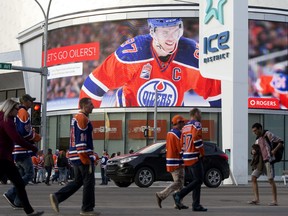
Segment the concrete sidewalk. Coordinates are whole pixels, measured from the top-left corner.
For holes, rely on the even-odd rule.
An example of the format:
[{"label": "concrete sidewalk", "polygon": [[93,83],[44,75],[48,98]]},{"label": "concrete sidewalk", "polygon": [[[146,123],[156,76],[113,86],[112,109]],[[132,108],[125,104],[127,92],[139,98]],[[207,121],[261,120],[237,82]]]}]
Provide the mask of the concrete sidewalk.
[{"label": "concrete sidewalk", "polygon": [[[177,215],[184,216],[198,215],[202,216],[206,215],[213,216],[271,216],[277,214],[277,216],[287,216],[288,212],[288,187],[283,185],[283,183],[277,182],[279,206],[272,207],[267,205],[272,199],[271,189],[268,183],[260,182],[259,187],[260,197],[261,201],[260,205],[250,205],[246,203],[253,198],[251,184],[238,186],[228,185],[221,186],[218,188],[212,188],[202,187],[201,204],[208,208],[208,212],[191,212],[192,195],[188,193],[183,202],[191,208],[181,211],[174,209],[174,202],[171,195],[162,202],[162,210],[157,205],[155,195],[156,192],[161,190],[170,183],[168,182],[155,182],[150,188],[140,188],[133,184],[126,188],[120,188],[116,186],[111,182],[106,186],[99,185],[102,181],[96,180],[95,194],[96,204],[95,210],[101,212],[101,215],[110,216],[142,216],[146,215],[155,216],[173,216]],[[43,183],[40,184],[32,185],[27,186],[27,190],[30,201],[33,207],[37,210],[44,210],[46,215],[65,215],[70,216],[79,215],[82,201],[82,188],[68,199],[60,204],[60,213],[55,213],[50,206],[49,198],[49,194],[58,191],[62,186],[54,184],[47,186]],[[22,210],[13,210],[2,196],[12,185],[0,185],[0,216],[16,216],[25,215]]]}]

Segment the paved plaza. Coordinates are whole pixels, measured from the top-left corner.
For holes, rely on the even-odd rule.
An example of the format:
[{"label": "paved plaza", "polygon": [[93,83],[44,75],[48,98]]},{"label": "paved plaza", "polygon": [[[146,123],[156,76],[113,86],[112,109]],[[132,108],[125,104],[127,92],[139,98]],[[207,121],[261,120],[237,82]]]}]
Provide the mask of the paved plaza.
[{"label": "paved plaza", "polygon": [[[184,203],[190,207],[186,210],[175,210],[172,196],[168,197],[162,204],[162,209],[158,208],[155,198],[155,192],[162,190],[168,183],[156,182],[149,188],[140,188],[134,185],[134,184],[127,188],[120,188],[114,185],[113,182],[109,182],[108,186],[103,186],[99,185],[100,181],[97,180],[95,193],[96,195],[96,206],[95,210],[100,212],[104,216],[157,216],[173,216],[177,215],[184,216],[188,215],[213,216],[259,216],[288,215],[288,186],[284,186],[282,181],[277,183],[278,191],[278,196],[279,206],[273,207],[267,206],[271,199],[271,189],[267,183],[260,183],[260,195],[261,201],[260,205],[254,206],[246,203],[252,199],[252,193],[251,184],[240,186],[223,186],[213,189],[203,186],[201,199],[204,206],[208,208],[208,212],[191,212],[191,193],[184,199]],[[60,213],[56,213],[51,209],[49,199],[49,194],[60,189],[62,186],[55,184],[47,186],[44,183],[40,184],[27,186],[28,195],[31,203],[36,210],[44,210],[47,216],[65,215],[70,216],[79,215],[81,203],[82,190],[80,190],[70,198],[64,202],[60,204]],[[13,210],[2,196],[0,198],[0,216],[16,216],[25,215],[23,210]],[[3,194],[12,185],[0,185],[0,193]]]}]

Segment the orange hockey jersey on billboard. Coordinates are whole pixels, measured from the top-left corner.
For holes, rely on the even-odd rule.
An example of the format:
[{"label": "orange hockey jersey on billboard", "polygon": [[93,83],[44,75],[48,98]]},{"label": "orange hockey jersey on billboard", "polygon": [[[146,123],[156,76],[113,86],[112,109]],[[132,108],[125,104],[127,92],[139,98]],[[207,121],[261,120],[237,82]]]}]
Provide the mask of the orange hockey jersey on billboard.
[{"label": "orange hockey jersey on billboard", "polygon": [[98,67],[88,76],[83,85],[80,94],[80,98],[87,97],[91,98],[95,107],[100,107],[103,95],[110,90],[117,90],[116,95],[116,102],[115,106],[121,107],[146,106],[154,106],[155,98],[155,89],[157,89],[157,100],[158,106],[184,106],[184,93],[189,90],[193,90],[199,95],[210,102],[211,106],[220,106],[221,84],[219,80],[208,79],[201,76],[198,67],[198,44],[194,41],[188,38],[180,37],[177,50],[165,60],[159,58],[152,46],[152,37],[149,35],[140,35],[125,42]]}]

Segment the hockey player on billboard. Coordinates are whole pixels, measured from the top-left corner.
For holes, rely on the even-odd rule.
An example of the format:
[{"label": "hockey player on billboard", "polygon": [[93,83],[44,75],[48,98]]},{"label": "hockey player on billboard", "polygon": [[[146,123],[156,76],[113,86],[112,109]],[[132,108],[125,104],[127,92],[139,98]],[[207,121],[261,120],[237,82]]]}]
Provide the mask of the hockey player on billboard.
[{"label": "hockey player on billboard", "polygon": [[201,76],[198,66],[198,62],[199,54],[198,45],[194,40],[183,37],[183,21],[179,18],[157,18],[155,19],[148,19],[150,34],[144,35],[140,35],[126,41],[86,78],[82,87],[80,94],[80,99],[84,97],[90,97],[95,107],[100,107],[104,94],[110,90],[116,90],[116,107],[133,107],[138,106],[145,107],[154,106],[156,88],[157,90],[157,106],[185,106],[184,93],[191,90],[209,102],[211,107],[221,107],[221,84],[219,80],[208,79]]},{"label": "hockey player on billboard", "polygon": [[280,108],[283,109],[288,109],[288,66],[284,67],[283,67],[276,70],[275,71],[272,78],[271,85],[274,89],[274,91],[273,96],[279,99],[279,101],[282,107]]},{"label": "hockey player on billboard", "polygon": [[269,97],[278,99],[280,104],[281,104],[281,109],[288,109],[288,66],[285,67],[280,65],[276,66],[273,67],[272,74],[261,74],[257,80],[255,84],[255,88],[259,96],[265,98],[265,97]]}]

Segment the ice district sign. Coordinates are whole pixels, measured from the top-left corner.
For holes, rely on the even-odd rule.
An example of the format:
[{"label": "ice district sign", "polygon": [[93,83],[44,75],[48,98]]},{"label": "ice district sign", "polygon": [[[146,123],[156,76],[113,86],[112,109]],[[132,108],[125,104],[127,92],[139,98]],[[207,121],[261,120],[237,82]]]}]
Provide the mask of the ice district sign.
[{"label": "ice district sign", "polygon": [[229,71],[232,67],[233,61],[233,56],[231,55],[233,51],[233,10],[228,9],[233,6],[233,1],[229,0],[203,0],[200,4],[200,39],[199,43],[200,47],[200,68],[201,74],[205,77],[213,78],[218,79],[231,79]]}]

